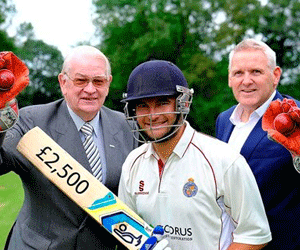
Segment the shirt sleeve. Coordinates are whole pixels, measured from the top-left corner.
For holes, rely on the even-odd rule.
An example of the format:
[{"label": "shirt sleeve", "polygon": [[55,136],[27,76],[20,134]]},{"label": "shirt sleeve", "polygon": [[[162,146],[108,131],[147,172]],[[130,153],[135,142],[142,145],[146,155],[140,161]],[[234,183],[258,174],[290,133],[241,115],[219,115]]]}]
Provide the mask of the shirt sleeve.
[{"label": "shirt sleeve", "polygon": [[241,156],[239,156],[226,172],[224,178],[224,189],[225,187],[224,201],[232,218],[236,227],[233,233],[233,242],[247,244],[254,244],[252,245],[264,244],[272,240],[269,225],[262,200],[255,178],[250,168],[245,159]]},{"label": "shirt sleeve", "polygon": [[122,169],[122,171],[120,179],[118,194],[118,197],[129,207],[134,211],[138,211],[136,209],[135,203],[131,194],[130,189],[131,191],[130,182],[130,174],[128,168],[128,158],[124,163]]}]

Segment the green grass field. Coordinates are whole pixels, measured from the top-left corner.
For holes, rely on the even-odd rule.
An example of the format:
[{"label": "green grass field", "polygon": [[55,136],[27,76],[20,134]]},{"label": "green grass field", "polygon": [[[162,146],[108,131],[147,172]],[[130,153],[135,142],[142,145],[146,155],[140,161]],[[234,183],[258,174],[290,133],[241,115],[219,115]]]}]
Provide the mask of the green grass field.
[{"label": "green grass field", "polygon": [[21,181],[19,177],[15,174],[11,172],[11,173],[1,176],[0,177],[0,250],[4,248],[5,241],[12,225],[15,220],[22,205],[24,197],[24,194]]}]

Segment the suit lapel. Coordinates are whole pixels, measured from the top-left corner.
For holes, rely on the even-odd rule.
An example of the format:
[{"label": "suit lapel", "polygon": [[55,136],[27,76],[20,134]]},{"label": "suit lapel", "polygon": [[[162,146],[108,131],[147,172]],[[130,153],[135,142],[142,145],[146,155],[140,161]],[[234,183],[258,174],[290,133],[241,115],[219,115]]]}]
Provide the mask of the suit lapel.
[{"label": "suit lapel", "polygon": [[249,135],[242,148],[240,153],[245,157],[247,161],[248,161],[253,151],[262,139],[267,136],[267,134],[262,128],[262,118],[260,118],[260,119],[257,123],[254,128]]},{"label": "suit lapel", "polygon": [[[107,113],[106,113],[104,109],[100,109],[101,119],[101,123],[103,131],[104,146],[106,162],[106,166],[113,166],[114,164],[113,158],[118,157],[118,150],[121,147],[116,135],[117,135],[119,131],[113,126],[113,122],[111,122],[109,117]],[[107,182],[113,178],[111,178],[112,174],[112,168],[107,167],[106,170],[106,178]]]},{"label": "suit lapel", "polygon": [[222,141],[224,141],[228,143],[230,136],[234,128],[234,126],[228,118],[228,124],[227,126],[223,126],[225,127],[223,136]]},{"label": "suit lapel", "polygon": [[[247,161],[248,161],[252,153],[263,138],[267,136],[267,132],[265,132],[262,128],[262,119],[261,117],[249,135],[242,148],[240,153],[245,157]],[[276,91],[276,94],[273,100],[279,99],[281,100],[284,98],[278,93],[280,92]]]},{"label": "suit lapel", "polygon": [[77,130],[76,126],[71,117],[68,111],[65,101],[64,100],[57,112],[57,121],[54,128],[51,133],[52,138],[64,149],[83,166],[91,173],[91,169],[89,165],[88,160],[81,141],[80,136]]},{"label": "suit lapel", "polygon": [[228,143],[229,139],[234,128],[234,126],[231,122],[230,120],[230,116],[231,116],[234,110],[235,106],[234,106],[227,111],[222,114],[224,116],[219,120],[220,124],[218,124],[218,130],[219,128],[218,137],[219,139],[227,143]]}]

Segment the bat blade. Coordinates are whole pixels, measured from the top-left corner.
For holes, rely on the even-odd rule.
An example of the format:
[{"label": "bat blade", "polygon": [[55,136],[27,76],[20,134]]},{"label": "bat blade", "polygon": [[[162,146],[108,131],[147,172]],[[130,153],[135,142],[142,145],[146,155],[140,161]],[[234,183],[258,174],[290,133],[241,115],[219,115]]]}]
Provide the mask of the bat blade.
[{"label": "bat blade", "polygon": [[108,231],[130,250],[137,250],[141,248],[144,243],[151,235],[153,229],[134,212],[128,207],[106,187],[100,182],[87,170],[81,165],[42,130],[38,126],[29,131],[22,137],[17,146],[17,150],[23,155],[46,177],[79,206],[84,210]]}]

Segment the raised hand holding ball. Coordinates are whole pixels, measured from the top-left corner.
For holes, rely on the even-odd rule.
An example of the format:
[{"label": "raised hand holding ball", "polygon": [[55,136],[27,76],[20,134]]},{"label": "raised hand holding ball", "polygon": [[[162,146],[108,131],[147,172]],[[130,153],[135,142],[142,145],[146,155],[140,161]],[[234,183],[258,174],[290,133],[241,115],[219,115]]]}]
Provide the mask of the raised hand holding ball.
[{"label": "raised hand holding ball", "polygon": [[18,119],[18,107],[16,97],[29,83],[29,71],[25,63],[21,61],[18,57],[11,52],[0,52],[0,133],[4,132],[13,127]]},{"label": "raised hand holding ball", "polygon": [[24,89],[28,86],[29,82],[29,71],[25,63],[21,61],[18,57],[11,52],[5,51],[0,53],[0,109],[1,109],[7,106],[8,103],[12,100]]}]

